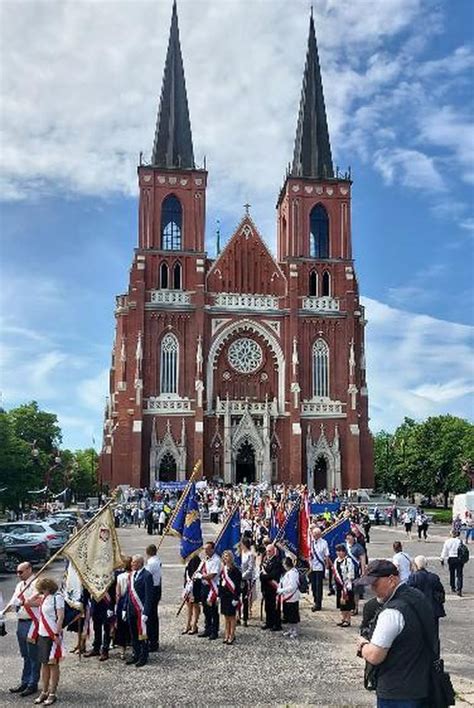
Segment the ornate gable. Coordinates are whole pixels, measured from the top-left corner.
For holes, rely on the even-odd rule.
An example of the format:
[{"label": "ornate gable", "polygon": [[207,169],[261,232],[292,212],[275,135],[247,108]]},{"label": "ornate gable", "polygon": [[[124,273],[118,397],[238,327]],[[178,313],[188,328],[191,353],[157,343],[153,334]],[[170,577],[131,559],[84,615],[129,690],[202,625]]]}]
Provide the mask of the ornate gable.
[{"label": "ornate gable", "polygon": [[210,269],[207,280],[207,291],[215,293],[239,293],[265,295],[282,296],[286,295],[286,277],[266,245],[256,228],[250,216],[246,215],[243,219],[223,250]]}]

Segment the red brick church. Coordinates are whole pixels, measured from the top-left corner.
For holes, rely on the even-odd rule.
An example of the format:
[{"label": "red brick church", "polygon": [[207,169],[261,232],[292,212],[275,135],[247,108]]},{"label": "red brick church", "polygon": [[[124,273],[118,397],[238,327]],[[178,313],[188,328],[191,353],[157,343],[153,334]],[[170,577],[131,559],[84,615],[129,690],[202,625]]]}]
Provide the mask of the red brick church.
[{"label": "red brick church", "polygon": [[203,475],[230,483],[248,481],[307,483],[311,489],[372,487],[373,483],[373,446],[369,429],[364,338],[365,318],[354,267],[351,239],[351,178],[334,172],[314,24],[311,16],[293,159],[277,200],[277,255],[272,254],[247,210],[231,238],[214,261],[207,256],[205,245],[207,171],[195,164],[176,8],[174,4],[157,124],[150,164],[139,165],[139,231],[126,294],[116,296],[116,323],[101,461],[102,481],[111,485],[153,486],[156,481],[185,480],[197,459],[203,459]]}]

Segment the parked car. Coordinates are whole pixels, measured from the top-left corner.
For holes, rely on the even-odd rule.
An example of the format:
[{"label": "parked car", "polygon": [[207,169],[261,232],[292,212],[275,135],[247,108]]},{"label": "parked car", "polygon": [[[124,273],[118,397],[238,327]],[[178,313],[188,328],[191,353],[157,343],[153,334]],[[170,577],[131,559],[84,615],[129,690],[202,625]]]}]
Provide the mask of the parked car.
[{"label": "parked car", "polygon": [[52,528],[56,530],[60,530],[65,532],[69,535],[76,526],[77,524],[77,518],[73,518],[69,516],[56,515],[52,516],[46,517],[44,521],[49,524]]},{"label": "parked car", "polygon": [[0,566],[4,571],[14,573],[19,563],[27,561],[34,565],[42,565],[48,560],[51,555],[47,543],[39,542],[33,538],[27,536],[17,537],[7,534],[0,534],[0,545],[3,545],[5,552],[5,558],[2,562],[0,553]]},{"label": "parked car", "polygon": [[60,549],[65,544],[69,537],[69,533],[54,527],[50,524],[44,521],[17,521],[19,522],[0,523],[0,533],[12,535],[17,537],[28,536],[33,538],[38,542],[45,542],[51,551],[55,551]]},{"label": "parked car", "polygon": [[6,547],[3,534],[0,534],[0,571],[4,571],[5,565],[7,558]]},{"label": "parked car", "polygon": [[[386,514],[385,510],[379,508],[379,523],[382,524],[386,524],[388,520],[387,514]],[[372,523],[375,524],[375,507],[372,507],[368,509],[369,518]]]}]

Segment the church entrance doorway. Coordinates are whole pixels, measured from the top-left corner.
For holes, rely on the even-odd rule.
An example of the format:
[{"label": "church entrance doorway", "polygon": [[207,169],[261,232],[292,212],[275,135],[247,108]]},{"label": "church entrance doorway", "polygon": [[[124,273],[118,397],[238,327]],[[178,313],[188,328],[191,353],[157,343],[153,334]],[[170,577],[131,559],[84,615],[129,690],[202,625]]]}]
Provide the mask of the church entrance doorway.
[{"label": "church entrance doorway", "polygon": [[165,482],[176,481],[177,477],[177,467],[176,462],[172,454],[168,452],[162,457],[160,464],[158,477],[160,481]]},{"label": "church entrance doorway", "polygon": [[251,483],[256,482],[255,453],[253,447],[248,441],[243,442],[238,451],[236,459],[236,483],[239,484],[244,482]]},{"label": "church entrance doorway", "polygon": [[320,492],[325,489],[327,489],[327,462],[325,457],[320,456],[316,461],[314,471],[314,492]]}]

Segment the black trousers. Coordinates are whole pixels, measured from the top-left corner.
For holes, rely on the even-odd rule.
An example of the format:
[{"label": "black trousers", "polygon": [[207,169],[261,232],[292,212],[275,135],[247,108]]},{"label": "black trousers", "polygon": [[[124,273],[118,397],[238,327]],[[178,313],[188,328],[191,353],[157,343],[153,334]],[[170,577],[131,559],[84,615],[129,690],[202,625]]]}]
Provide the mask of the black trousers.
[{"label": "black trousers", "polygon": [[423,525],[418,525],[418,539],[422,540],[421,539],[422,535],[423,532],[423,537],[426,541],[427,537],[428,525],[426,524],[421,524]]},{"label": "black trousers", "polygon": [[310,576],[311,585],[314,602],[315,607],[320,610],[322,606],[323,586],[324,570],[319,571],[311,571]]},{"label": "black trousers", "polygon": [[205,619],[205,632],[210,635],[217,636],[219,631],[219,615],[217,601],[210,605],[205,601],[203,603],[203,608]]},{"label": "black trousers", "polygon": [[158,607],[161,597],[161,584],[153,587],[150,617],[148,617],[147,626],[147,630],[149,646],[150,649],[157,649],[159,646],[159,622]]},{"label": "black trousers", "polygon": [[247,622],[249,618],[249,599],[251,591],[251,583],[248,581],[243,581],[242,586],[242,617],[244,622]]},{"label": "black trousers", "polygon": [[462,591],[463,587],[463,571],[464,567],[458,558],[448,558],[448,565],[450,577],[450,586],[453,591]]},{"label": "black trousers", "polygon": [[134,612],[129,612],[128,619],[131,639],[134,657],[138,660],[141,659],[147,661],[148,657],[148,639],[140,640],[138,636],[137,618]]},{"label": "black trousers", "polygon": [[94,632],[93,649],[97,651],[101,651],[103,653],[107,653],[109,649],[111,636],[110,625],[110,619],[102,616],[94,617],[93,618],[93,628]]},{"label": "black trousers", "polygon": [[281,629],[281,614],[280,605],[277,606],[276,601],[276,592],[266,589],[264,598],[264,602],[266,622],[266,627],[272,628]]}]

